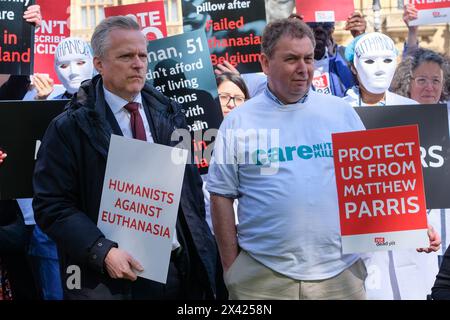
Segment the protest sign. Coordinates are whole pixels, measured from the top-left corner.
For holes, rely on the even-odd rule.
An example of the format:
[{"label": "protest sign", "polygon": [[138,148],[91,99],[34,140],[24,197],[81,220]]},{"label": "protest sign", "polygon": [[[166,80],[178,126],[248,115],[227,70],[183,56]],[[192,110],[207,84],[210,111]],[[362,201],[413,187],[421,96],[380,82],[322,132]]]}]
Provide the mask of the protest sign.
[{"label": "protest sign", "polygon": [[64,106],[67,104],[68,100],[51,100],[49,101],[0,101],[0,148],[9,155],[0,167],[0,200],[20,198],[28,198],[33,196],[32,179],[36,157],[43,136],[51,120],[63,111]]},{"label": "protest sign", "polygon": [[421,161],[425,183],[425,189],[427,209],[446,208],[450,208],[450,198],[447,194],[447,186],[450,179],[450,143],[449,138],[448,115],[447,109],[445,105],[409,105],[407,106],[386,106],[381,108],[359,107],[355,108],[362,121],[367,129],[383,128],[387,127],[418,124],[419,128],[420,140]]},{"label": "protest sign", "polygon": [[0,74],[29,75],[33,73],[34,51],[33,53],[34,37],[34,27],[23,19],[23,14],[28,7],[34,3],[34,0],[2,0],[0,11],[0,28],[1,32],[0,39]]},{"label": "protest sign", "polygon": [[415,125],[354,132],[332,134],[334,160],[339,207],[339,211],[343,253],[379,251],[424,247],[428,247],[426,208],[423,181],[420,158],[418,127]]},{"label": "protest sign", "polygon": [[162,283],[166,283],[170,258],[187,155],[187,151],[153,143],[112,135],[109,150],[98,220],[98,226],[107,238],[117,242],[122,250],[128,251],[145,269],[139,276]]},{"label": "protest sign", "polygon": [[307,0],[296,0],[296,11],[298,15],[303,15],[305,22],[323,22],[346,21],[348,17],[354,12],[354,0],[339,0],[335,1],[323,0],[317,0],[313,1]]},{"label": "protest sign", "polygon": [[156,39],[160,39],[167,36],[167,30],[164,9],[164,5],[163,1],[158,1],[154,2],[140,3],[135,4],[106,7],[104,9],[105,17],[125,15],[133,18],[140,26],[143,33],[149,41]]},{"label": "protest sign", "polygon": [[184,32],[187,32],[199,29],[205,29],[208,40],[208,44],[211,55],[211,61],[214,66],[225,61],[229,62],[234,66],[242,73],[248,73],[261,72],[261,67],[259,62],[261,38],[263,30],[266,24],[265,5],[259,0],[244,1],[236,0],[212,0],[208,1],[202,0],[198,1],[184,0],[182,3]]},{"label": "protest sign", "polygon": [[418,15],[417,19],[410,21],[408,25],[413,26],[428,24],[446,23],[450,21],[450,0],[406,0],[408,4],[413,4],[418,11]]},{"label": "protest sign", "polygon": [[35,55],[34,68],[34,73],[42,73],[47,74],[53,79],[55,84],[60,84],[54,66],[54,56],[56,48],[60,41],[70,36],[69,22],[70,12],[70,0],[38,0],[37,3],[41,6],[42,18],[41,26],[36,28],[34,46]]},{"label": "protest sign", "polygon": [[[218,98],[216,82],[208,51],[206,38],[204,30],[194,31],[148,42],[148,67],[147,80],[157,89],[165,95],[181,104],[186,117],[188,130],[187,135],[182,137],[184,141],[192,139],[195,163],[202,173],[206,173],[210,157],[208,155],[211,151],[209,145],[213,137],[204,134],[209,129],[218,129],[223,118]],[[176,131],[181,134],[180,130]]]}]

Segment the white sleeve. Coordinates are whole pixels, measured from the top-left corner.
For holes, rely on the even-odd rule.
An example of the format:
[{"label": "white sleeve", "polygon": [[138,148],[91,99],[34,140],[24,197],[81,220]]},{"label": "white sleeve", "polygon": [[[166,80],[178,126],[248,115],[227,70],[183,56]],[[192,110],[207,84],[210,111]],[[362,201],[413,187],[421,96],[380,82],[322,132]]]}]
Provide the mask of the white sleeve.
[{"label": "white sleeve", "polygon": [[218,135],[215,140],[214,150],[210,164],[208,174],[207,189],[211,194],[215,194],[230,198],[237,198],[239,195],[238,188],[239,184],[238,173],[238,166],[237,161],[234,135],[232,130],[227,127],[227,123],[226,119],[222,124],[219,130]]}]

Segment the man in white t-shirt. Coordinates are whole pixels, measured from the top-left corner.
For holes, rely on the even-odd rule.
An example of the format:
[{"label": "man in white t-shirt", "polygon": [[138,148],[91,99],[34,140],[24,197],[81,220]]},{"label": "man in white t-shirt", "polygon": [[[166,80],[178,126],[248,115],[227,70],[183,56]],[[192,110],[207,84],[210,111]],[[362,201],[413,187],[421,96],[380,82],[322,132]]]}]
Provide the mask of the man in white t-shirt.
[{"label": "man in white t-shirt", "polygon": [[[264,92],[235,109],[225,119],[220,127],[210,167],[207,189],[211,194],[211,204],[213,224],[224,270],[224,278],[231,299],[365,299],[364,279],[367,271],[358,255],[342,255],[337,200],[331,140],[331,133],[365,129],[352,107],[339,98],[314,92],[311,88],[314,66],[314,35],[306,24],[296,19],[284,19],[269,24],[263,34],[261,64],[269,82]],[[235,226],[233,206],[234,198],[239,198],[238,212],[239,226]]]}]

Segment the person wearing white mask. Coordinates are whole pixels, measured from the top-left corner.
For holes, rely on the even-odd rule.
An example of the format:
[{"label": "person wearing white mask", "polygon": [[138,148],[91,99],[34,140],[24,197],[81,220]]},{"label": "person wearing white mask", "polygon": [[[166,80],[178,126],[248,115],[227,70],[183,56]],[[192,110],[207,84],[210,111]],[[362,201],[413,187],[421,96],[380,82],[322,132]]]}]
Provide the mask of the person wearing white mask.
[{"label": "person wearing white mask", "polygon": [[[89,44],[80,38],[69,37],[60,42],[55,52],[54,66],[58,77],[65,89],[65,92],[56,96],[51,99],[70,99],[74,93],[78,91],[82,81],[91,79],[93,74],[93,59]],[[56,244],[35,224],[29,247],[29,254],[42,291],[42,297],[46,300],[59,300],[63,299],[63,293]],[[17,199],[24,216],[33,217],[34,214],[32,208],[31,199]]]},{"label": "person wearing white mask", "polygon": [[55,56],[54,65],[58,78],[65,88],[66,92],[55,98],[70,98],[76,92],[77,92],[82,82],[92,78],[94,70],[93,63],[93,59],[90,46],[87,42],[79,38],[73,37],[69,37],[60,42],[55,52]]},{"label": "person wearing white mask", "polygon": [[[434,253],[423,255],[411,250],[400,250],[384,252],[374,252],[363,255],[363,259],[367,269],[368,275],[365,281],[367,299],[392,299],[396,300],[405,299],[425,299],[430,292],[438,269],[437,256],[435,252],[439,249],[441,241],[438,233],[429,224],[428,231],[430,246],[426,249],[417,249],[418,252]],[[407,105],[418,104],[413,100],[393,93],[388,90],[395,72],[397,63],[397,52],[394,42],[386,35],[374,32],[364,34],[354,39],[352,43],[347,47],[345,53],[346,57],[352,64],[352,70],[359,84],[348,91],[344,99],[354,107],[364,106]]]},{"label": "person wearing white mask", "polygon": [[345,55],[347,60],[352,64],[351,68],[359,84],[348,90],[344,99],[354,106],[387,105],[395,105],[418,104],[414,100],[406,98],[388,91],[391,82],[395,72],[397,64],[397,52],[394,42],[387,36],[380,33],[375,32],[371,33],[366,33],[354,39],[350,45],[346,48]]}]

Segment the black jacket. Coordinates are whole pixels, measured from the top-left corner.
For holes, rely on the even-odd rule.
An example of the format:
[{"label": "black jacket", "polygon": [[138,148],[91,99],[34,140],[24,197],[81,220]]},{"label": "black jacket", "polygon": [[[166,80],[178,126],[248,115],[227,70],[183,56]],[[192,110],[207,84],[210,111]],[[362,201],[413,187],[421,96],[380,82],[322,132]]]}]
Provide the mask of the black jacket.
[{"label": "black jacket", "polygon": [[0,100],[22,100],[24,96],[27,92],[29,87],[30,81],[28,76],[22,76],[18,75],[18,76],[11,75],[7,81],[0,87]]},{"label": "black jacket", "polygon": [[[32,227],[25,226],[20,208],[15,200],[4,200],[0,202],[0,256],[5,264],[9,275],[13,294],[13,299],[22,300],[29,300],[38,299],[39,293],[27,257],[28,243],[31,235]],[[0,100],[22,100],[28,89],[30,81],[28,76],[12,76],[0,87]]]},{"label": "black jacket", "polygon": [[[130,281],[111,279],[103,268],[104,258],[114,243],[106,238],[97,227],[97,222],[111,133],[121,134],[120,129],[104,99],[102,79],[99,75],[90,81],[84,82],[79,91],[69,103],[65,111],[51,122],[42,141],[35,168],[33,185],[35,194],[33,205],[37,224],[57,243],[60,253],[63,277],[71,276],[65,272],[68,266],[74,264],[81,266],[82,290],[65,290],[66,297],[79,298],[98,298],[102,299],[123,298],[129,294]],[[194,246],[190,250],[199,262],[200,283],[207,296],[214,298],[217,260],[217,246],[205,220],[203,196],[201,188],[202,182],[195,165],[186,165],[179,211],[185,224],[185,232]],[[141,92],[145,111],[156,143],[167,145],[175,145],[170,139],[173,129],[186,127],[185,118],[179,106],[150,86],[146,85]],[[63,279],[63,286],[67,282]]]},{"label": "black jacket", "polygon": [[450,245],[446,250],[441,263],[439,272],[437,276],[433,287],[432,288],[432,295],[431,295],[434,300],[450,300]]}]

